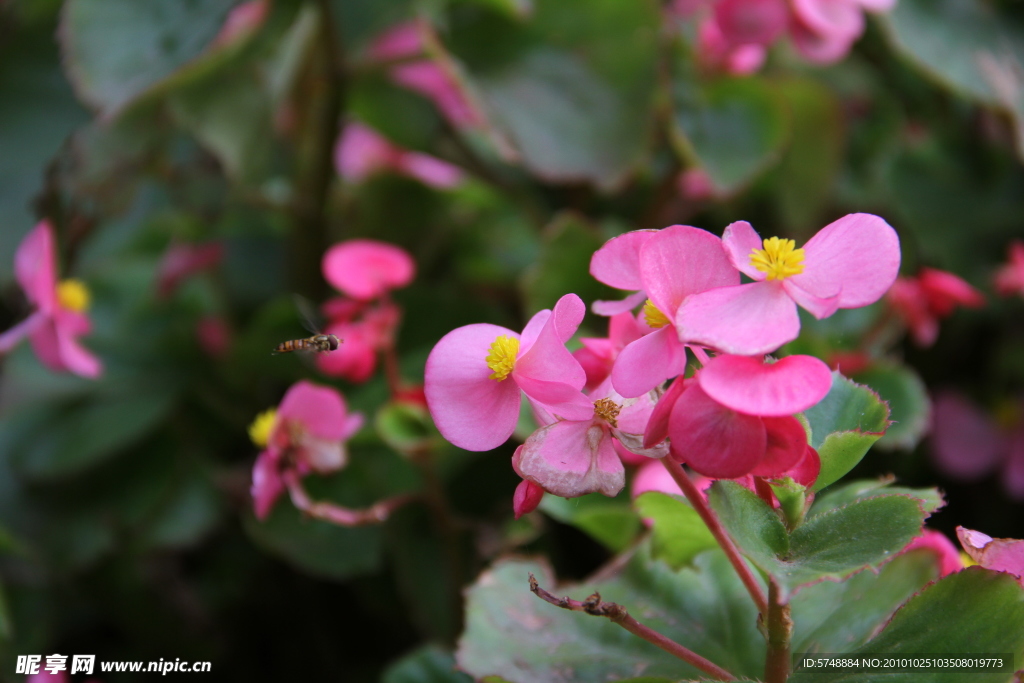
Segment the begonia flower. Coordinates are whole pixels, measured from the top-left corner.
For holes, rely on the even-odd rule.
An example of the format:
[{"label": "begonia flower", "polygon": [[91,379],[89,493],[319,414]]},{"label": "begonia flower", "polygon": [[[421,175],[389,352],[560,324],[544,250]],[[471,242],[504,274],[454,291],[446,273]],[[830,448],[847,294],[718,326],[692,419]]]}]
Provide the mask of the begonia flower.
[{"label": "begonia flower", "polygon": [[603,382],[610,374],[620,351],[627,345],[652,331],[641,319],[627,311],[609,317],[609,333],[607,338],[580,338],[581,348],[572,353],[584,369],[587,375],[586,390],[591,391]]},{"label": "begonia flower", "polygon": [[157,267],[156,285],[158,297],[165,299],[172,295],[183,280],[201,271],[214,268],[223,260],[224,252],[224,245],[219,242],[207,242],[202,244],[182,243],[172,244],[164,253]]},{"label": "begonia flower", "polygon": [[686,364],[685,345],[693,341],[680,333],[673,323],[675,313],[684,302],[703,292],[738,284],[740,275],[731,265],[719,238],[704,230],[688,226],[675,225],[652,233],[628,233],[612,240],[601,249],[609,248],[615,240],[630,239],[623,242],[625,248],[611,251],[610,258],[598,262],[598,251],[591,263],[591,271],[599,280],[625,290],[636,285],[647,298],[643,311],[645,323],[655,330],[622,348],[612,372],[612,382],[617,392],[626,397],[640,396],[670,378],[682,373]]},{"label": "begonia flower", "polygon": [[679,338],[733,354],[754,355],[769,353],[798,336],[800,328],[797,306],[803,307],[818,319],[829,317],[838,309],[866,306],[878,300],[895,281],[900,263],[899,240],[894,230],[881,218],[868,214],[850,214],[826,226],[800,249],[796,249],[794,241],[775,238],[761,240],[747,221],[736,222],[726,228],[722,243],[732,265],[752,279],[752,283],[718,287],[690,295],[679,307],[673,318]]},{"label": "begonia flower", "polygon": [[940,320],[950,315],[957,306],[976,308],[983,306],[985,301],[982,295],[968,283],[952,273],[923,267],[917,277],[898,277],[886,295],[887,302],[907,326],[916,344],[923,347],[931,346],[937,338]]},{"label": "begonia flower", "polygon": [[209,315],[203,317],[197,322],[195,332],[197,340],[202,350],[212,357],[217,358],[223,357],[229,351],[232,340],[231,330],[223,317],[216,315]]},{"label": "begonia flower", "polygon": [[625,470],[613,443],[617,441],[628,449],[649,457],[665,457],[668,448],[662,444],[646,450],[643,445],[643,435],[657,399],[653,392],[638,398],[626,399],[614,392],[608,380],[589,395],[593,402],[592,414],[585,419],[571,419],[557,420],[538,429],[517,450],[513,459],[513,466],[519,476],[534,482],[549,493],[568,498],[599,492],[607,496],[615,496],[625,484]]},{"label": "begonia flower", "polygon": [[552,311],[544,310],[533,316],[520,335],[506,328],[490,324],[472,324],[449,332],[435,346],[428,357],[425,370],[425,392],[432,417],[443,436],[456,446],[473,451],[491,450],[506,441],[514,430],[520,411],[520,390],[533,402],[556,416],[573,420],[587,420],[593,415],[594,405],[581,391],[586,381],[586,373],[564,345],[574,333],[585,315],[585,306],[576,294],[567,294],[559,300]]},{"label": "begonia flower", "polygon": [[261,520],[266,518],[277,499],[286,487],[282,472],[291,470],[302,476],[313,472],[324,474],[336,471],[344,467],[348,459],[345,442],[362,427],[364,419],[361,413],[350,413],[341,394],[336,389],[316,385],[306,381],[299,381],[288,390],[276,410],[267,411],[258,416],[250,428],[250,437],[256,445],[263,448],[254,465],[251,493],[256,517]]},{"label": "begonia flower", "polygon": [[213,41],[214,46],[223,47],[240,41],[254,34],[264,22],[269,13],[270,7],[270,0],[249,0],[234,7],[228,14],[220,31]]},{"label": "begonia flower", "polygon": [[957,534],[962,546],[969,556],[982,567],[1012,574],[1024,588],[1024,540],[1012,539],[993,538],[981,532],[957,526]]},{"label": "begonia flower", "polygon": [[392,244],[368,239],[352,239],[335,244],[326,251],[322,260],[322,271],[325,278],[331,285],[353,299],[364,301],[377,298],[392,290],[407,286],[415,277],[415,263],[406,251]]},{"label": "begonia flower", "polygon": [[902,550],[901,554],[914,550],[925,549],[935,554],[938,560],[939,579],[964,568],[964,564],[956,547],[946,535],[933,529],[924,529],[921,535],[916,537]]},{"label": "begonia flower", "polygon": [[84,377],[97,378],[102,372],[102,364],[96,356],[80,345],[78,338],[89,333],[92,324],[85,313],[89,305],[90,295],[84,283],[75,279],[56,281],[55,242],[52,228],[47,221],[42,221],[26,235],[15,253],[14,275],[34,310],[25,320],[0,335],[0,353],[6,353],[27,336],[36,355],[43,364],[55,372],[68,371]]},{"label": "begonia flower", "polygon": [[357,183],[376,173],[387,171],[406,176],[438,189],[451,189],[464,181],[464,172],[454,165],[423,153],[406,150],[392,143],[372,129],[358,122],[350,122],[345,128],[335,147],[335,166],[339,174],[347,180]]},{"label": "begonia flower", "polygon": [[395,335],[401,318],[401,311],[394,303],[382,301],[362,308],[357,313],[348,317],[338,317],[328,322],[324,332],[338,337],[343,343],[333,352],[316,356],[317,367],[326,375],[343,378],[356,383],[366,382],[376,369],[379,354],[393,347]]},{"label": "begonia flower", "polygon": [[997,293],[1002,296],[1010,296],[1015,294],[1024,297],[1024,241],[1016,240],[1009,245],[1008,262],[997,271],[994,278],[994,283]]},{"label": "begonia flower", "polygon": [[544,489],[537,484],[529,480],[524,479],[517,487],[514,493],[513,500],[513,504],[514,516],[516,520],[520,519],[523,515],[533,511],[539,506],[545,492]]}]

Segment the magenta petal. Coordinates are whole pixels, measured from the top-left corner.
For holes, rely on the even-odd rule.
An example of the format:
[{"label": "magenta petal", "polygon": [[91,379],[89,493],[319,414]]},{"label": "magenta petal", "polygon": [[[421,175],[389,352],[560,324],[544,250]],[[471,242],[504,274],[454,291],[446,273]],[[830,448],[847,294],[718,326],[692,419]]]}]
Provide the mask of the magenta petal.
[{"label": "magenta petal", "polygon": [[535,483],[529,480],[523,480],[517,487],[514,493],[513,500],[513,507],[515,518],[517,520],[524,514],[531,512],[537,508],[543,497],[545,490]]},{"label": "magenta petal", "polygon": [[569,294],[562,297],[558,302],[534,341],[525,352],[521,351],[513,370],[513,375],[518,383],[521,377],[527,377],[548,382],[560,382],[579,390],[586,384],[586,375],[584,370],[563,344],[574,334],[585,313],[585,306],[580,298],[574,294]]},{"label": "magenta petal", "polygon": [[821,464],[820,457],[815,449],[808,444],[805,449],[803,457],[789,470],[784,474],[805,487],[810,487],[814,485],[820,473]]},{"label": "magenta petal", "polygon": [[820,32],[811,28],[799,19],[794,19],[790,22],[789,35],[797,51],[806,59],[814,63],[824,65],[833,63],[844,57],[849,51],[857,36],[844,31],[834,32]]},{"label": "magenta petal", "polygon": [[1016,576],[1024,585],[1024,540],[992,538],[983,533],[957,526],[957,534],[962,546],[969,556],[983,567],[997,571],[1007,572]]},{"label": "magenta petal", "polygon": [[722,237],[722,243],[732,266],[755,281],[765,280],[766,274],[756,269],[751,263],[751,252],[763,249],[763,241],[747,221],[737,221],[726,227]]},{"label": "magenta petal", "polygon": [[491,450],[505,442],[514,430],[520,407],[520,389],[511,377],[501,381],[489,379],[493,372],[485,362],[491,345],[498,336],[518,338],[517,334],[505,328],[488,324],[476,324],[458,328],[441,339],[430,353],[426,363],[424,391],[430,411],[436,425],[445,438],[456,446],[473,451]]},{"label": "magenta petal", "polygon": [[625,485],[624,468],[612,445],[611,438],[607,430],[594,420],[583,421],[560,421],[537,430],[524,443],[517,463],[519,472],[551,493],[568,498],[598,492],[614,497]]},{"label": "magenta petal", "polygon": [[645,292],[639,290],[621,300],[598,300],[593,302],[592,309],[595,314],[605,316],[612,316],[631,311],[646,300],[647,296]]},{"label": "magenta petal", "polygon": [[254,512],[257,519],[264,520],[269,514],[274,504],[285,488],[278,469],[279,463],[279,458],[273,451],[265,450],[259,454],[254,466],[252,474],[251,496],[253,500]]},{"label": "magenta petal", "polygon": [[529,377],[513,375],[520,389],[533,401],[542,405],[547,411],[564,419],[573,420],[586,420],[592,418],[594,414],[594,406],[591,400],[578,389],[565,383],[554,381],[547,381]]},{"label": "magenta petal", "polygon": [[305,431],[312,436],[326,440],[340,440],[344,432],[347,415],[344,400],[335,388],[316,385],[304,380],[296,383],[287,391],[278,407],[278,419],[302,425]]},{"label": "magenta petal", "polygon": [[715,288],[739,284],[739,275],[732,266],[719,238],[704,230],[688,226],[674,225],[661,230],[644,245],[640,254],[640,266],[645,290],[653,304],[670,319],[687,296]]},{"label": "magenta petal", "polygon": [[590,266],[590,273],[595,279],[613,288],[631,291],[643,288],[640,272],[640,262],[639,255],[642,247],[658,230],[637,230],[620,235],[609,240],[593,254]]},{"label": "magenta petal", "polygon": [[925,549],[935,554],[939,562],[939,578],[960,570],[964,568],[960,553],[951,540],[941,532],[925,528],[921,535],[914,538],[901,552],[907,552],[918,549]]},{"label": "magenta petal", "polygon": [[611,377],[613,386],[620,395],[630,398],[640,396],[654,388],[666,380],[680,374],[685,370],[686,362],[685,346],[679,342],[672,327],[666,326],[627,345],[619,354],[613,367]]},{"label": "magenta petal", "polygon": [[645,492],[653,491],[682,496],[683,492],[672,476],[659,460],[646,460],[636,471],[631,486],[631,497],[635,499]]},{"label": "magenta petal", "polygon": [[706,476],[721,479],[732,479],[748,474],[765,456],[767,444],[766,429],[761,418],[737,413],[715,402],[696,384],[692,384],[676,402],[670,418],[669,431],[673,454],[697,472]]},{"label": "magenta petal", "polygon": [[829,296],[821,296],[810,293],[798,286],[791,277],[782,281],[783,287],[787,294],[800,306],[809,312],[816,318],[820,320],[829,317],[834,314],[839,307],[840,299],[840,290]]},{"label": "magenta petal", "polygon": [[408,253],[395,245],[368,239],[356,239],[335,244],[324,255],[322,262],[323,275],[330,284],[352,298],[364,300],[376,298],[390,290],[408,285],[414,277],[415,265]]},{"label": "magenta petal", "polygon": [[868,305],[878,300],[896,280],[900,263],[900,243],[896,232],[880,217],[863,213],[848,215],[833,222],[821,230],[804,245],[805,255],[804,272],[791,278],[795,285],[814,295],[827,298],[839,292],[839,308],[853,308]]},{"label": "magenta petal", "polygon": [[31,335],[32,331],[47,321],[48,317],[42,311],[37,311],[18,324],[0,334],[0,354],[4,354],[10,351],[27,336]]},{"label": "magenta petal", "polygon": [[421,181],[426,185],[440,189],[450,189],[459,185],[464,179],[465,175],[461,169],[454,165],[431,156],[421,153],[411,152],[403,155],[397,166],[411,177]]},{"label": "magenta petal", "polygon": [[864,25],[864,19],[860,9],[854,0],[791,0],[794,14],[808,29],[817,33],[833,36],[856,37],[862,33]]},{"label": "magenta petal", "polygon": [[1004,453],[1004,440],[991,419],[972,404],[957,394],[945,392],[937,395],[933,401],[932,424],[932,449],[938,469],[948,476],[968,482],[978,480],[988,475],[997,465]]},{"label": "magenta petal", "polygon": [[698,381],[706,393],[720,403],[738,412],[761,416],[788,416],[805,410],[822,400],[831,388],[832,375],[828,366],[820,359],[803,355],[788,356],[774,363],[766,363],[759,357],[720,355],[711,360],[698,375]]},{"label": "magenta petal", "polygon": [[800,324],[796,306],[778,281],[753,283],[716,289],[691,296],[681,306],[676,317],[676,328],[682,341],[686,343],[697,343],[728,353],[740,355],[755,355],[768,353],[799,336]]},{"label": "magenta petal", "polygon": [[63,363],[67,370],[82,377],[97,378],[102,372],[102,364],[96,356],[79,344],[77,338],[68,331],[57,325],[56,330],[59,353]]},{"label": "magenta petal", "polygon": [[808,445],[806,432],[798,420],[789,416],[762,418],[766,429],[767,443],[765,457],[750,471],[753,476],[773,478],[784,476],[804,458]]},{"label": "magenta petal", "polygon": [[61,342],[56,323],[53,318],[47,317],[30,331],[29,336],[30,342],[35,354],[42,364],[54,372],[63,372],[69,370],[64,360],[61,350]]},{"label": "magenta petal", "polygon": [[787,24],[788,9],[785,0],[721,0],[714,6],[714,16],[725,38],[733,45],[770,45],[784,32]]},{"label": "magenta petal", "polygon": [[677,400],[692,381],[679,375],[673,382],[657,403],[649,418],[642,445],[646,448],[651,448],[667,439],[668,435],[670,416]]},{"label": "magenta petal", "polygon": [[56,286],[55,247],[53,230],[48,221],[44,221],[38,223],[21,242],[15,254],[14,264],[15,276],[30,302],[46,313],[52,313],[56,307]]}]

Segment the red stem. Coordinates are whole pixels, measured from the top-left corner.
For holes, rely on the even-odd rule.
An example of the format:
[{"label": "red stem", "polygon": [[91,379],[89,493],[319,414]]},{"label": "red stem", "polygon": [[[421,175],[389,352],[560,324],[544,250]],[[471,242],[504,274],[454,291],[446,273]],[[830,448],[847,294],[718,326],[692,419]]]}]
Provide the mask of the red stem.
[{"label": "red stem", "polygon": [[723,527],[706,502],[703,496],[679,463],[669,455],[661,459],[664,466],[671,475],[713,535],[723,550],[750,594],[760,612],[765,615],[768,610],[768,603],[759,584]]},{"label": "red stem", "polygon": [[780,600],[780,592],[774,580],[769,580],[769,606],[766,620],[768,645],[765,666],[765,683],[785,683],[789,676],[790,670],[790,647],[793,624],[790,613],[790,606]]},{"label": "red stem", "polygon": [[383,523],[395,509],[411,501],[415,496],[401,495],[380,501],[365,509],[352,509],[325,502],[312,500],[304,488],[298,475],[293,471],[282,472],[282,477],[289,491],[290,497],[295,507],[309,516],[341,526],[351,527]]}]

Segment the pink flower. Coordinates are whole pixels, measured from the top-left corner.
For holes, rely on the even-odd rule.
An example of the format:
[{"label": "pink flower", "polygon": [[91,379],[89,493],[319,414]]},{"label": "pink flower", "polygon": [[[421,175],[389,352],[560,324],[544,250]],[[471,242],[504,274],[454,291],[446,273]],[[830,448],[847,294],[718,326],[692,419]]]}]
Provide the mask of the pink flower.
[{"label": "pink flower", "polygon": [[937,394],[933,401],[932,424],[932,451],[937,468],[946,475],[965,482],[978,481],[1002,467],[1002,484],[1009,496],[1015,500],[1024,500],[1024,424],[1019,417],[1020,409],[1011,407],[1008,413],[1007,425],[1002,426],[961,396],[951,392]]},{"label": "pink flower", "polygon": [[1010,296],[1015,294],[1024,297],[1024,241],[1016,240],[1009,245],[1008,262],[999,269],[995,275],[994,282],[997,293],[1003,296]]},{"label": "pink flower", "polygon": [[375,370],[379,353],[393,347],[394,339],[401,317],[401,310],[391,302],[382,301],[374,305],[362,307],[350,315],[338,317],[330,321],[324,332],[336,335],[343,343],[332,353],[318,355],[316,361],[319,368],[326,375],[343,378],[356,383],[366,382]]},{"label": "pink flower", "polygon": [[692,294],[683,302],[673,317],[680,338],[733,354],[756,355],[770,352],[798,337],[800,327],[797,304],[819,319],[832,315],[837,309],[862,307],[877,301],[895,281],[900,261],[899,240],[894,230],[881,218],[867,214],[850,214],[821,229],[802,249],[796,249],[793,241],[773,238],[762,242],[748,222],[740,221],[726,227],[722,242],[731,264],[756,282],[745,284],[724,286]]},{"label": "pink flower", "polygon": [[369,49],[369,56],[378,61],[390,61],[418,55],[422,52],[422,38],[417,22],[413,21],[396,25],[376,37]]},{"label": "pink flower", "polygon": [[585,371],[565,347],[565,342],[575,333],[585,313],[585,306],[578,296],[569,293],[561,298],[552,311],[541,311],[530,320],[521,335],[505,328],[489,324],[475,324],[457,328],[443,337],[429,354],[425,371],[425,393],[434,422],[444,437],[458,447],[474,451],[490,450],[502,444],[512,434],[520,412],[520,390],[535,404],[555,415],[572,420],[590,419],[594,410],[593,404],[581,391],[586,381]]},{"label": "pink flower", "polygon": [[200,319],[196,326],[196,336],[200,346],[208,355],[214,358],[220,358],[227,354],[231,345],[231,331],[224,319],[216,315],[208,315]]},{"label": "pink flower", "polygon": [[938,336],[939,320],[949,316],[957,306],[976,308],[983,306],[985,302],[981,294],[965,281],[951,273],[929,268],[923,268],[916,278],[902,277],[898,278],[887,294],[887,302],[908,327],[916,344],[923,347],[931,346]]},{"label": "pink flower", "polygon": [[981,566],[989,569],[1008,573],[1016,577],[1019,583],[1024,587],[1024,540],[1012,539],[995,539],[983,533],[957,526],[957,534],[962,546],[969,556]]},{"label": "pink flower", "polygon": [[609,317],[609,336],[605,338],[580,338],[582,347],[572,353],[584,369],[587,375],[586,390],[591,391],[603,382],[611,373],[615,360],[622,348],[653,330],[630,312],[626,311]]},{"label": "pink flower", "polygon": [[758,44],[733,44],[724,34],[714,16],[709,16],[700,25],[698,32],[698,57],[702,66],[706,69],[713,71],[720,70],[735,75],[746,75],[756,72],[763,64],[767,56],[766,46]]},{"label": "pink flower", "polygon": [[363,424],[362,413],[348,413],[344,399],[337,390],[300,380],[288,390],[276,411],[269,411],[259,416],[250,429],[250,435],[256,444],[264,447],[254,466],[251,492],[256,517],[261,520],[266,518],[276,500],[285,489],[283,473],[290,469],[303,476],[311,472],[329,473],[343,468],[347,462],[345,443]]},{"label": "pink flower", "polygon": [[335,288],[354,299],[365,301],[381,297],[389,291],[407,286],[415,276],[415,263],[406,251],[394,245],[369,239],[354,239],[335,244],[325,252],[322,262],[322,271],[325,278]]},{"label": "pink flower", "polygon": [[634,341],[621,350],[612,372],[612,382],[617,392],[626,397],[640,396],[667,379],[682,373],[686,363],[685,345],[693,340],[680,333],[673,323],[676,311],[684,301],[705,291],[737,284],[740,276],[730,264],[719,238],[706,231],[693,227],[676,225],[655,232],[639,231],[614,238],[594,254],[590,272],[599,280],[619,289],[637,289],[642,290],[619,304],[636,304],[646,296],[648,300],[644,307],[645,322],[655,331]]},{"label": "pink flower", "polygon": [[201,244],[183,243],[171,244],[164,253],[157,268],[157,294],[159,298],[165,299],[172,295],[183,280],[201,271],[214,268],[223,260],[224,248],[220,242],[208,242]]},{"label": "pink flower", "polygon": [[793,12],[790,24],[790,35],[795,46],[802,56],[810,61],[822,64],[832,63],[842,58],[864,30],[864,20],[861,8],[855,0],[793,0]]},{"label": "pink flower", "polygon": [[341,176],[347,180],[357,183],[378,172],[389,171],[415,179],[427,185],[440,189],[450,189],[460,184],[464,178],[463,172],[456,166],[426,154],[406,150],[393,144],[370,128],[357,122],[347,124],[335,148],[335,166]]},{"label": "pink flower", "polygon": [[751,45],[769,46],[786,31],[788,9],[785,0],[719,0],[714,7],[714,19],[726,41],[732,46]]},{"label": "pink flower", "polygon": [[616,441],[630,450],[649,457],[662,457],[668,453],[664,445],[645,450],[642,437],[657,399],[653,392],[638,398],[625,399],[613,391],[607,380],[590,395],[594,400],[591,415],[586,418],[557,420],[538,429],[517,449],[513,459],[513,467],[522,478],[532,481],[549,493],[568,498],[599,492],[607,496],[615,496],[625,484],[625,470],[614,445]]},{"label": "pink flower", "polygon": [[723,355],[714,358],[692,379],[678,378],[662,398],[648,424],[643,445],[650,446],[669,437],[673,456],[704,476],[719,479],[734,479],[748,475],[773,478],[784,476],[796,468],[800,473],[794,476],[798,481],[817,478],[816,455],[807,443],[807,436],[801,424],[791,416],[816,404],[827,394],[831,386],[831,373],[822,361],[808,356],[790,356],[770,365],[752,358]]},{"label": "pink flower", "polygon": [[[517,487],[514,493],[513,502],[514,514],[516,521],[523,515],[533,511],[539,506],[545,492],[543,488],[531,481],[524,479]],[[515,452],[518,454],[522,446]]]},{"label": "pink flower", "polygon": [[96,357],[79,344],[78,337],[88,334],[91,324],[84,312],[89,302],[89,294],[84,284],[77,280],[65,280],[58,284],[56,277],[54,237],[52,228],[47,221],[41,221],[21,242],[15,255],[15,275],[29,302],[36,308],[24,321],[0,335],[0,353],[7,353],[27,335],[37,356],[44,365],[55,371],[68,371],[85,377],[96,378],[102,373],[102,365]]},{"label": "pink flower", "polygon": [[270,5],[269,0],[250,0],[236,6],[230,11],[220,32],[213,41],[214,46],[224,46],[242,40],[256,32],[263,23],[269,13]]},{"label": "pink flower", "polygon": [[964,565],[956,546],[941,532],[930,529],[924,529],[922,534],[914,538],[900,553],[904,553],[918,549],[925,549],[934,553],[939,561],[939,578],[963,569]]},{"label": "pink flower", "polygon": [[715,188],[711,179],[707,172],[700,168],[690,168],[680,174],[677,180],[677,186],[681,195],[687,199],[694,201],[709,199],[714,197],[716,193]]}]

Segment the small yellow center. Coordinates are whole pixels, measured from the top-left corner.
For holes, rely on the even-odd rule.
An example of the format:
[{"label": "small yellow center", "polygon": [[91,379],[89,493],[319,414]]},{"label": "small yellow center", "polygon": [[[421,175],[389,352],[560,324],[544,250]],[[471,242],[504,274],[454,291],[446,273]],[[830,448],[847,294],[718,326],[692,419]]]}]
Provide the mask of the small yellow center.
[{"label": "small yellow center", "polygon": [[644,319],[647,325],[653,328],[662,328],[670,323],[669,318],[662,312],[648,299],[643,306]]},{"label": "small yellow center", "polygon": [[489,353],[485,359],[488,367],[494,372],[488,378],[503,381],[511,373],[514,367],[519,349],[519,340],[513,337],[502,335],[496,338],[489,348]]},{"label": "small yellow center", "polygon": [[621,410],[621,406],[610,399],[606,398],[602,398],[594,402],[594,408],[595,416],[605,421],[614,428],[617,428],[617,418]]},{"label": "small yellow center", "polygon": [[965,552],[961,550],[960,554],[960,558],[965,568],[967,567],[976,566],[978,563]]},{"label": "small yellow center", "polygon": [[254,444],[261,448],[265,448],[269,441],[270,434],[277,420],[277,412],[276,408],[271,408],[258,415],[248,429],[249,436]]},{"label": "small yellow center", "polygon": [[90,293],[87,287],[81,280],[75,279],[67,279],[60,282],[57,287],[57,295],[60,306],[65,309],[77,312],[82,312],[88,309],[90,302]]},{"label": "small yellow center", "polygon": [[775,237],[763,240],[764,249],[760,250],[754,249],[750,256],[750,263],[756,269],[766,274],[766,280],[781,280],[802,273],[804,269],[803,263],[805,256],[804,249],[795,249],[795,241],[790,239],[782,239]]}]

